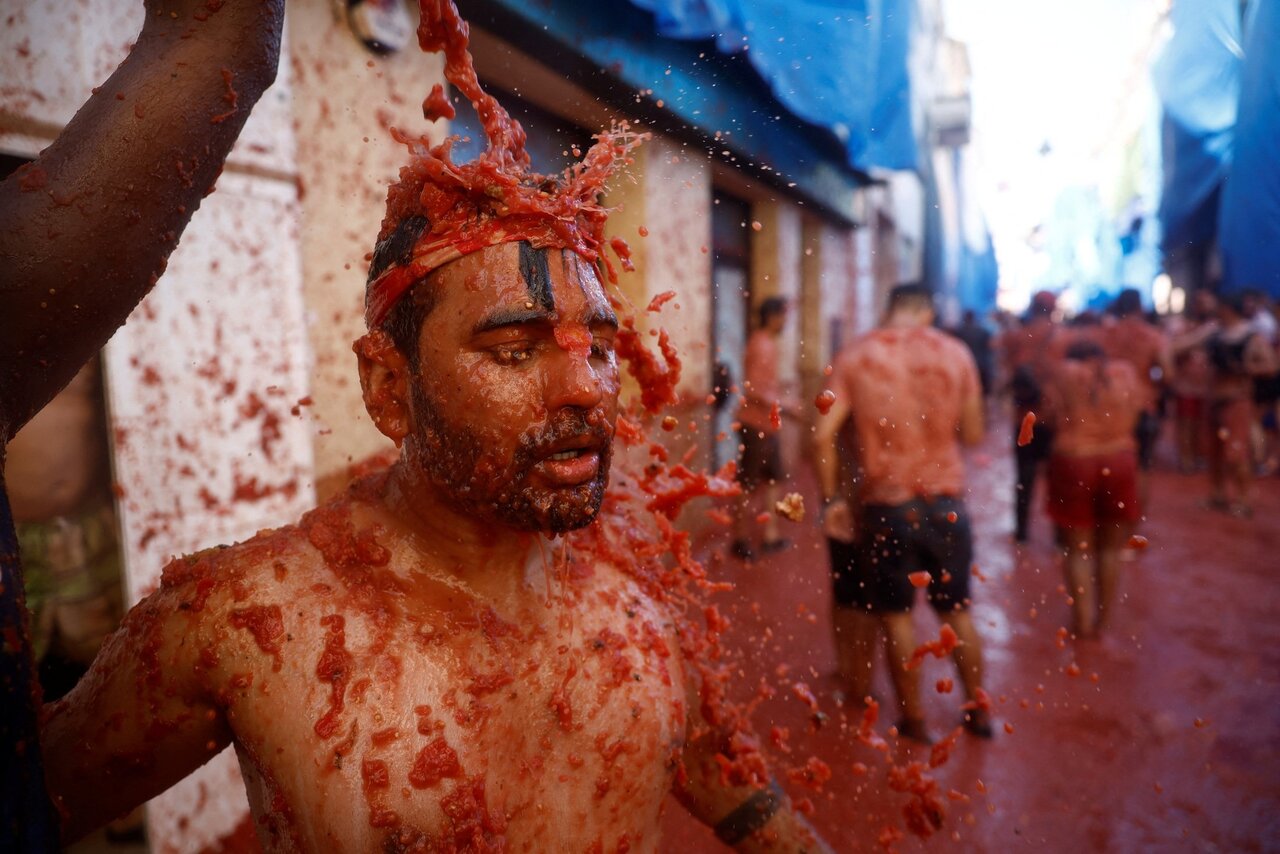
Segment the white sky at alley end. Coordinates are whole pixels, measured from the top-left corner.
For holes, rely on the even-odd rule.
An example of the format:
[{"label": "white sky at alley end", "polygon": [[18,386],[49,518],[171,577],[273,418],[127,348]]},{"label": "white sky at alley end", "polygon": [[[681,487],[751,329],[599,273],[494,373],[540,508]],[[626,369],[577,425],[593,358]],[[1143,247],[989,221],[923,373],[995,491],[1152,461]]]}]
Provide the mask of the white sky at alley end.
[{"label": "white sky at alley end", "polygon": [[[972,72],[974,186],[991,230],[1000,268],[1000,304],[1020,311],[1033,291],[1030,279],[1047,266],[1047,259],[1027,244],[1033,229],[1046,218],[1061,191],[1072,186],[1096,186],[1103,179],[1103,152],[1123,141],[1117,130],[1132,107],[1133,89],[1148,86],[1153,25],[1165,3],[1160,0],[943,0],[947,34],[967,44]],[[1046,141],[1052,150],[1047,157],[1039,153]]]}]

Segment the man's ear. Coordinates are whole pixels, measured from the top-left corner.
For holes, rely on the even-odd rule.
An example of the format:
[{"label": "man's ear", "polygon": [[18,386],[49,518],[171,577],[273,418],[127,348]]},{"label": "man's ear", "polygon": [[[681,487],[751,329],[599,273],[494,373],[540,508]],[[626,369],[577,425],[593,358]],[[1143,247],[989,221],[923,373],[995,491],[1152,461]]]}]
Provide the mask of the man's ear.
[{"label": "man's ear", "polygon": [[410,429],[409,384],[410,380],[408,360],[386,332],[380,329],[373,329],[357,340],[352,347],[358,358],[358,370],[365,406],[375,426],[399,447]]}]

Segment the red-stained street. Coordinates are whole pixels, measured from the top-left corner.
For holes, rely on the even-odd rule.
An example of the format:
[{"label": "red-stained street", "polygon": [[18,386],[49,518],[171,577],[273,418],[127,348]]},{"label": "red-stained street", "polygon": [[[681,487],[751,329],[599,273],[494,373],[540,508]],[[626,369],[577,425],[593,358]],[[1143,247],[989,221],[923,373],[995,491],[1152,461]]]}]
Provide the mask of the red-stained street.
[{"label": "red-stained street", "polygon": [[[1109,637],[1093,642],[1059,641],[1059,628],[1068,624],[1068,609],[1048,524],[1041,513],[1034,519],[1031,544],[1017,551],[1011,541],[1013,471],[1007,427],[969,456],[970,505],[976,536],[975,618],[986,642],[987,688],[995,706],[997,736],[987,743],[961,733],[950,761],[934,772],[947,813],[940,831],[923,843],[908,833],[898,850],[1037,851],[1272,850],[1280,841],[1280,589],[1280,480],[1259,482],[1254,519],[1239,520],[1199,508],[1208,486],[1204,475],[1183,476],[1162,468],[1153,475],[1149,513],[1140,530],[1150,546],[1125,566],[1116,618]],[[815,822],[839,851],[876,850],[886,825],[907,830],[901,811],[909,796],[889,791],[885,755],[857,742],[850,719],[835,704],[826,550],[811,519],[786,529],[794,546],[751,565],[717,558],[716,576],[726,574],[739,584],[721,603],[734,620],[725,645],[742,653],[738,687],[748,693],[765,678],[778,690],[755,714],[758,731],[789,727],[791,754],[777,772],[819,756],[835,773],[815,801]],[[951,660],[927,659],[922,678],[932,734],[941,738],[958,722],[960,693],[937,694],[935,682],[955,675]],[[717,841],[673,804],[667,814],[664,851],[724,851]],[[882,736],[896,717],[883,661],[876,661],[875,694],[884,704],[878,729]],[[830,719],[816,732],[808,708],[791,689],[791,682],[807,682]],[[897,764],[929,759],[929,749],[889,739]],[[920,643],[937,637],[938,622],[923,604],[917,609]],[[795,483],[816,508],[812,478],[801,464],[793,464]],[[725,554],[724,543],[715,542],[706,553]],[[854,773],[855,762],[867,765],[865,777]],[[807,793],[789,782],[793,797]]]}]

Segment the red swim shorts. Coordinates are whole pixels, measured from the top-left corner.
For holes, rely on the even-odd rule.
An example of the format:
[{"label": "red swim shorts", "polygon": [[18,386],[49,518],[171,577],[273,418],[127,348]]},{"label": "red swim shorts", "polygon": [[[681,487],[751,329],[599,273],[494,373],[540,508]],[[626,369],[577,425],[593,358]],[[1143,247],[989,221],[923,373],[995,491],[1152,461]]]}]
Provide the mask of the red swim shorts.
[{"label": "red swim shorts", "polygon": [[1103,525],[1137,522],[1141,514],[1138,497],[1136,452],[1129,450],[1115,453],[1082,456],[1052,455],[1048,467],[1047,512],[1054,523],[1062,528],[1088,529]]},{"label": "red swim shorts", "polygon": [[1178,418],[1190,420],[1198,420],[1204,417],[1205,401],[1203,397],[1197,397],[1178,395],[1175,399],[1175,413]]}]

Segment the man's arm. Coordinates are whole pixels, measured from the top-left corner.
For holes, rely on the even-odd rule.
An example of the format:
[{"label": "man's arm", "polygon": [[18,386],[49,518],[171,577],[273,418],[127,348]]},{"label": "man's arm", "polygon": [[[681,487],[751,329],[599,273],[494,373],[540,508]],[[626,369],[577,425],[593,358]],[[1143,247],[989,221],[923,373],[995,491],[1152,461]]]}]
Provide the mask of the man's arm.
[{"label": "man's arm", "polygon": [[[839,432],[853,413],[846,392],[838,388],[839,382],[834,380],[830,389],[836,396],[830,409],[824,414],[820,414],[816,421],[813,443],[813,459],[823,502],[821,522],[824,533],[828,537],[846,542],[851,540],[853,527],[852,509],[840,491],[839,476],[840,461]],[[833,379],[840,376],[840,366],[838,361],[833,370]]]},{"label": "man's arm", "polygon": [[[755,785],[727,781],[719,757],[729,758],[742,751],[750,751],[751,735],[708,724],[701,713],[701,699],[696,686],[701,682],[693,676],[687,679],[690,739],[683,752],[683,774],[678,778],[674,794],[683,806],[697,819],[715,830],[717,837],[739,851],[824,854],[833,850],[796,810],[782,788],[770,779]],[[758,771],[765,771],[762,763],[750,760],[749,765]]]},{"label": "man's arm", "polygon": [[46,706],[41,740],[49,790],[63,813],[63,844],[70,843],[160,793],[213,757],[230,742],[230,733],[221,712],[199,677],[210,669],[210,661],[199,660],[202,643],[184,600],[191,600],[191,592],[171,589],[158,591],[135,607],[96,657],[91,668],[67,697]]},{"label": "man's arm", "polygon": [[37,159],[0,184],[0,386],[0,447],[69,380],[105,342],[157,280],[188,221],[212,186],[253,105],[276,77],[284,0],[232,0],[223,5],[194,0],[146,0],[146,20],[133,51]]},{"label": "man's arm", "polygon": [[969,446],[977,445],[983,440],[985,431],[985,422],[982,392],[976,364],[966,349],[962,354],[965,361],[959,429],[960,439],[963,444]]}]

